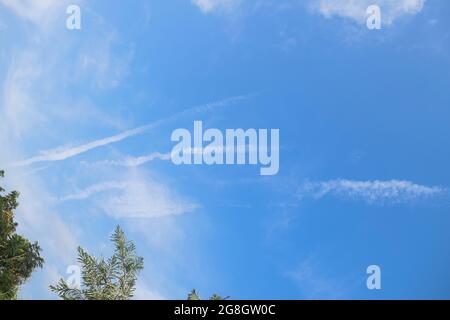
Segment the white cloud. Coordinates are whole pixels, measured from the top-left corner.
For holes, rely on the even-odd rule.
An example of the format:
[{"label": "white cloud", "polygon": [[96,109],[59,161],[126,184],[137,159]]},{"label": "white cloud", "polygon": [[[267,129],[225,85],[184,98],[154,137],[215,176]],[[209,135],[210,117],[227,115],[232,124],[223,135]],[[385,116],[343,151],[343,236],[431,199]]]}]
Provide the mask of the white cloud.
[{"label": "white cloud", "polygon": [[174,215],[179,215],[191,212],[199,207],[197,204],[181,199],[177,196],[167,187],[149,179],[144,179],[140,177],[136,177],[133,181],[127,183],[127,186],[120,191],[117,195],[111,196],[101,201],[100,206],[105,212],[115,218],[155,218]]},{"label": "white cloud", "polygon": [[65,0],[0,0],[0,3],[15,13],[19,17],[30,21],[37,25],[41,26],[45,26],[49,24],[53,19],[60,11],[61,17],[65,17],[65,6],[69,2]]},{"label": "white cloud", "polygon": [[303,184],[298,190],[297,195],[301,198],[307,196],[311,196],[315,198],[322,198],[329,195],[365,201],[370,204],[403,203],[435,196],[442,194],[447,190],[440,187],[433,187],[416,184],[409,181],[390,180],[388,181],[357,181],[340,179],[322,182],[308,182]]},{"label": "white cloud", "polygon": [[182,214],[192,212],[200,206],[195,203],[182,199],[178,196],[169,188],[145,175],[142,171],[132,170],[127,180],[106,182],[90,186],[83,190],[63,197],[59,201],[83,200],[102,193],[105,194],[96,203],[105,213],[115,218],[156,218]]},{"label": "white cloud", "polygon": [[13,138],[22,136],[27,129],[45,121],[45,115],[36,110],[34,98],[35,88],[34,84],[42,75],[42,68],[37,56],[30,50],[24,50],[16,55],[16,59],[12,61],[8,69],[6,77],[3,86],[3,100],[1,112],[2,118],[9,124],[1,126],[1,132],[2,136],[9,136]]},{"label": "white cloud", "polygon": [[370,5],[379,5],[381,9],[383,24],[391,25],[398,18],[407,15],[413,15],[419,13],[423,8],[426,0],[315,0],[310,2],[311,8],[316,11],[327,17],[338,16],[352,19],[360,23],[365,23],[367,17],[365,12]]},{"label": "white cloud", "polygon": [[205,14],[213,12],[224,12],[228,13],[231,12],[239,6],[241,2],[241,0],[192,0],[192,3],[198,7]]}]

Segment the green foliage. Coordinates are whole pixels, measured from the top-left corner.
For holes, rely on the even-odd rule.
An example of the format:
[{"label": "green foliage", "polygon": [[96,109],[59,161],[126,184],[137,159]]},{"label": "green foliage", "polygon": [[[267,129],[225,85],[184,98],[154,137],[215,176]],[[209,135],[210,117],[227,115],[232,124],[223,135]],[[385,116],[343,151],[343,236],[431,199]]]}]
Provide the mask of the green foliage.
[{"label": "green foliage", "polygon": [[[193,289],[188,295],[188,300],[194,301],[197,300],[201,300],[200,296],[199,295],[195,289]],[[229,297],[222,298],[222,297],[216,294],[213,294],[210,298],[209,300],[227,300]]]},{"label": "green foliage", "polygon": [[134,243],[126,240],[124,233],[118,225],[111,239],[115,246],[115,251],[112,257],[107,260],[93,257],[80,247],[78,249],[78,260],[81,266],[82,278],[82,283],[81,288],[71,288],[62,278],[56,286],[50,286],[51,290],[55,292],[64,300],[128,300],[133,296],[135,289],[137,277],[138,273],[143,269],[143,258],[136,255],[136,249]]},{"label": "green foliage", "polygon": [[[14,211],[18,206],[18,201],[19,193],[15,191],[6,194],[4,189],[0,186],[0,300],[7,300],[16,299],[19,287],[29,278],[36,267],[42,267],[44,262],[40,255],[41,250],[37,242],[31,243],[25,238],[16,234],[17,223],[14,220]],[[0,171],[0,178],[4,178],[4,171]]]},{"label": "green foliage", "polygon": [[193,300],[191,301],[197,300],[201,300],[196,290],[194,288],[188,295],[188,300]]}]

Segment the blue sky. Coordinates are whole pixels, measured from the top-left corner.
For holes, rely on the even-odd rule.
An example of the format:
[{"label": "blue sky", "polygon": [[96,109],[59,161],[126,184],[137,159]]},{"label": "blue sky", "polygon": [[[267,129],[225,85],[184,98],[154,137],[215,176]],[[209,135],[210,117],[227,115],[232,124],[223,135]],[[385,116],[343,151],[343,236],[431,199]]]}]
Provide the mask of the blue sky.
[{"label": "blue sky", "polygon": [[[300,0],[220,0],[130,1],[0,0],[0,146],[0,167],[7,170],[6,187],[22,192],[17,218],[21,233],[41,243],[46,264],[21,291],[22,298],[56,299],[48,289],[76,260],[75,249],[79,244],[95,255],[112,253],[108,237],[119,223],[145,259],[145,268],[139,278],[136,299],[182,299],[194,287],[204,296],[217,292],[238,299],[303,299],[450,298],[450,193],[450,138],[450,46],[449,3],[445,0]],[[167,157],[174,145],[169,136],[176,128],[192,129],[195,120],[201,120],[206,128],[280,128],[280,171],[274,176],[260,176],[258,166],[175,166]],[[371,4],[381,5],[382,30],[367,30],[365,10]],[[81,7],[82,30],[66,30],[67,5],[76,4]],[[374,263],[382,268],[382,290],[368,290],[366,268]]]}]

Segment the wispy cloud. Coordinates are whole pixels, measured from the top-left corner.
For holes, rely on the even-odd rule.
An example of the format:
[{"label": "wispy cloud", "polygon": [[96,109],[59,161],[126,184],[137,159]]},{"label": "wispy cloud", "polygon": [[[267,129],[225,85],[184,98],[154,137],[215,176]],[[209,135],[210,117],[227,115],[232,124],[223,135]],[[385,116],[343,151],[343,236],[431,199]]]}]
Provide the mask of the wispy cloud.
[{"label": "wispy cloud", "polygon": [[137,167],[157,159],[161,160],[166,161],[171,159],[171,153],[166,153],[154,152],[148,155],[137,157],[126,157],[125,159],[121,160],[108,160],[96,162],[94,165],[109,165],[129,167]]},{"label": "wispy cloud", "polygon": [[46,116],[37,110],[34,99],[35,88],[34,85],[42,76],[42,64],[39,60],[39,55],[31,50],[23,50],[19,53],[15,54],[15,59],[11,61],[7,71],[5,79],[2,85],[2,107],[0,110],[0,115],[5,122],[0,128],[0,134],[4,137],[10,137],[10,139],[19,138],[31,127],[35,127],[46,120]]},{"label": "wispy cloud", "polygon": [[247,9],[252,8],[252,10],[263,7],[269,7],[281,9],[292,8],[300,6],[304,6],[313,12],[316,12],[328,18],[336,16],[351,19],[359,23],[365,23],[367,17],[366,10],[371,5],[379,5],[382,11],[382,18],[385,24],[390,25],[396,20],[406,15],[414,15],[421,12],[427,0],[310,0],[300,1],[296,0],[274,1],[267,0],[255,1],[249,5],[241,0],[191,0],[191,2],[201,10],[205,14],[218,13],[231,14],[242,8]]},{"label": "wispy cloud", "polygon": [[123,188],[120,193],[113,196],[109,196],[106,200],[100,202],[100,207],[109,215],[115,218],[155,218],[167,216],[179,215],[192,212],[200,206],[193,202],[183,199],[176,195],[167,187],[150,179],[144,179],[140,177],[136,177],[132,182],[128,182],[126,188]]},{"label": "wispy cloud", "polygon": [[382,11],[382,17],[384,24],[390,25],[397,19],[406,15],[413,15],[419,13],[423,8],[426,0],[319,0],[310,1],[310,6],[313,11],[318,12],[327,18],[337,16],[351,19],[360,23],[364,23],[366,20],[366,10],[371,5],[379,5]]},{"label": "wispy cloud", "polygon": [[311,197],[318,199],[328,196],[334,196],[356,200],[364,201],[370,204],[378,204],[401,203],[437,196],[443,194],[447,189],[435,186],[427,186],[421,185],[408,181],[393,180],[385,181],[358,181],[339,179],[321,182],[307,182],[298,188],[297,193],[298,198]]},{"label": "wispy cloud", "polygon": [[0,3],[9,9],[21,18],[28,20],[38,25],[48,24],[48,21],[52,19],[57,11],[59,10],[61,13],[62,18],[65,14],[65,10],[61,10],[68,1],[66,0],[38,0],[40,1],[32,0],[0,0]]},{"label": "wispy cloud", "polygon": [[169,188],[162,184],[155,181],[149,177],[144,177],[143,172],[133,171],[127,179],[123,181],[113,181],[96,184],[74,193],[61,198],[59,202],[85,200],[100,194],[105,194],[96,205],[102,209],[107,214],[115,218],[155,218],[174,215],[178,215],[191,212],[199,207],[197,203],[183,199],[177,195]]},{"label": "wispy cloud", "polygon": [[[136,157],[127,156],[123,159],[117,160],[108,160],[98,161],[92,164],[84,163],[89,166],[102,166],[107,165],[111,166],[132,167],[137,167],[145,164],[152,161],[157,160],[167,161],[171,160],[171,152],[162,153],[160,152],[153,152],[152,154]],[[239,144],[235,146],[227,146],[225,147],[221,146],[216,148],[217,152],[223,154],[229,152],[233,152],[236,154],[247,154],[248,152],[257,151],[257,146],[248,144],[242,145]],[[186,155],[190,155],[203,154],[204,150],[203,148],[185,148],[181,151]],[[239,147],[243,146],[243,148]]]},{"label": "wispy cloud", "polygon": [[347,290],[339,283],[332,279],[323,275],[316,260],[312,255],[299,264],[294,270],[290,270],[285,273],[285,275],[295,281],[295,282],[307,299],[342,299]]},{"label": "wispy cloud", "polygon": [[127,187],[127,183],[114,181],[115,182],[106,182],[90,186],[83,190],[63,197],[59,200],[61,202],[87,199],[96,194],[103,192],[110,191],[115,189],[122,190],[120,189],[125,189]]},{"label": "wispy cloud", "polygon": [[51,150],[41,151],[40,155],[21,161],[16,162],[12,166],[16,167],[27,166],[40,162],[61,161],[78,155],[97,148],[121,141],[128,138],[141,134],[151,129],[186,116],[213,111],[218,108],[234,104],[249,97],[251,95],[243,95],[241,96],[236,96],[194,107],[173,115],[143,126],[128,130],[118,134],[75,147],[70,148],[64,147],[60,147]]},{"label": "wispy cloud", "polygon": [[237,8],[240,4],[242,0],[192,0],[192,3],[198,7],[205,14],[213,12],[230,12]]}]

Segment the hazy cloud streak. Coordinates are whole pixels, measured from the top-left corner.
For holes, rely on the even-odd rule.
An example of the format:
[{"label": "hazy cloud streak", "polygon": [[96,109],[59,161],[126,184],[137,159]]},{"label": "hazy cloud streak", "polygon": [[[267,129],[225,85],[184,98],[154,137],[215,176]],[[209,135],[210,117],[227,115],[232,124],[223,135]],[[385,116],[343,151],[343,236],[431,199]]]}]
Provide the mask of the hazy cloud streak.
[{"label": "hazy cloud streak", "polygon": [[184,111],[163,119],[161,119],[150,124],[132,129],[126,131],[113,136],[91,142],[83,145],[71,148],[58,148],[41,152],[41,155],[36,156],[25,160],[14,163],[12,166],[16,167],[27,166],[31,165],[35,163],[53,161],[61,161],[89,151],[96,148],[119,142],[123,140],[143,133],[162,124],[193,114],[209,112],[217,108],[234,104],[249,97],[249,95],[243,95],[241,96],[237,96],[195,107],[188,109]]},{"label": "hazy cloud streak", "polygon": [[297,194],[300,199],[309,196],[318,199],[331,195],[332,196],[344,197],[356,200],[362,200],[371,203],[401,203],[436,196],[444,193],[446,189],[434,186],[426,186],[413,183],[409,181],[392,180],[386,181],[358,181],[340,179],[321,182],[306,182],[299,188]]}]

